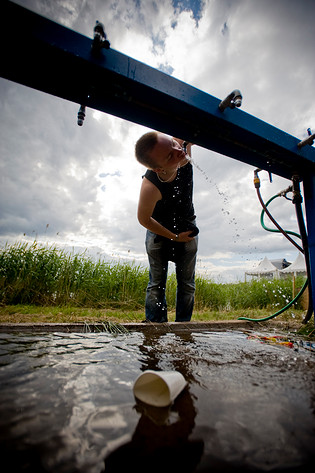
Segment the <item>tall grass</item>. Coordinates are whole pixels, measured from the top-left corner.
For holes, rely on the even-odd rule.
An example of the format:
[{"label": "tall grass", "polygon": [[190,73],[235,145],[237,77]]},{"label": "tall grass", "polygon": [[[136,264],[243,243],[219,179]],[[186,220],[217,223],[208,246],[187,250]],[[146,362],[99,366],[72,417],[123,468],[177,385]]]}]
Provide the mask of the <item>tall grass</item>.
[{"label": "tall grass", "polygon": [[[148,280],[148,270],[136,264],[120,263],[113,264],[100,260],[96,261],[84,254],[70,254],[53,246],[39,246],[36,241],[31,244],[27,243],[20,243],[5,246],[0,252],[0,303],[7,305],[24,304],[47,306],[65,306],[69,305],[78,307],[141,309],[144,305],[146,288]],[[195,306],[196,310],[216,310],[225,311],[254,308],[280,308],[286,305],[292,298],[292,280],[265,280],[227,284],[220,284],[197,275],[196,280],[196,289]],[[174,309],[176,301],[176,281],[175,274],[170,274],[167,283],[167,292],[168,308]],[[297,309],[301,308],[296,304]]]},{"label": "tall grass", "polygon": [[88,307],[120,306],[124,304],[130,308],[135,308],[143,304],[143,296],[147,282],[147,272],[139,266],[131,264],[119,264],[112,265],[101,260],[96,261],[84,254],[70,254],[55,247],[42,247],[35,242],[31,244],[20,243],[6,247],[0,251],[0,301],[5,304],[65,305]]},{"label": "tall grass", "polygon": [[[293,298],[292,291],[292,279],[270,280],[264,279],[226,284],[217,284],[211,281],[196,277],[196,308],[199,310],[206,307],[211,310],[226,311],[244,309],[248,309],[281,308],[287,305]],[[295,309],[301,309],[300,300],[295,303]],[[304,281],[302,279],[297,282],[302,287]]]}]

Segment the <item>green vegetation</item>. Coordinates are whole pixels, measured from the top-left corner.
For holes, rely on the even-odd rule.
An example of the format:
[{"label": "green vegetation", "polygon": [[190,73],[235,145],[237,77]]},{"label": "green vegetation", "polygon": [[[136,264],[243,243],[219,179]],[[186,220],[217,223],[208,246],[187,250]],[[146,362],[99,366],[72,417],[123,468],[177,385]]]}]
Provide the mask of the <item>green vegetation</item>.
[{"label": "green vegetation", "polygon": [[[53,246],[40,246],[36,241],[31,244],[21,243],[4,247],[0,252],[0,316],[2,321],[33,321],[39,317],[41,322],[70,322],[111,320],[115,322],[134,322],[143,320],[144,316],[143,312],[148,274],[148,269],[135,264],[123,263],[112,264],[101,260],[96,261],[84,254],[70,254]],[[235,319],[242,315],[258,318],[274,313],[288,303],[292,298],[292,283],[291,279],[273,280],[257,280],[227,284],[216,283],[199,275],[196,278],[196,290],[194,320],[198,321]],[[176,279],[173,273],[168,276],[167,295],[170,320],[174,320],[174,312],[176,296]],[[303,312],[299,301],[281,316],[281,320],[295,319],[300,323]],[[302,287],[302,279],[295,284]]]},{"label": "green vegetation", "polygon": [[147,282],[147,272],[139,266],[127,264],[117,264],[113,265],[100,260],[96,262],[84,254],[70,254],[55,247],[42,247],[35,242],[31,244],[17,244],[5,247],[0,253],[0,301],[4,304],[23,304],[47,306],[67,306],[100,308],[109,307],[125,307],[129,309],[140,308],[143,303],[144,292]]}]

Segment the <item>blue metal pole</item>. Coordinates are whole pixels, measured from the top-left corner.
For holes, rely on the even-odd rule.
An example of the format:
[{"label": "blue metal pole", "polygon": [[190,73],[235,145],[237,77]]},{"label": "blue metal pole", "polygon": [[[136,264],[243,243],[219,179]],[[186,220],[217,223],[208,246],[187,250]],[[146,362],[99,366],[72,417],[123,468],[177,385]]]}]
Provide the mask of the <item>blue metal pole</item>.
[{"label": "blue metal pole", "polygon": [[308,244],[311,272],[312,300],[314,305],[315,301],[315,175],[314,173],[308,176],[304,176],[303,182],[304,192],[304,197],[306,216],[306,222],[308,237]]}]

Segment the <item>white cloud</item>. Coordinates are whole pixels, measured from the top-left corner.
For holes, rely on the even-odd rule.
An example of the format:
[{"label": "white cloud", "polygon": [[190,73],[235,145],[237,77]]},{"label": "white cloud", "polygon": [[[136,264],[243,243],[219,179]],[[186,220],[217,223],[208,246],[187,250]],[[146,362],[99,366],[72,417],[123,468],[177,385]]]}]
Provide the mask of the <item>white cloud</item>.
[{"label": "white cloud", "polygon": [[[291,0],[239,1],[219,0],[204,2],[201,16],[197,22],[192,13],[179,8],[174,11],[171,0],[137,2],[130,0],[118,0],[110,2],[81,0],[57,1],[20,0],[19,3],[92,38],[95,20],[103,21],[112,48],[155,67],[172,72],[173,76],[221,99],[234,89],[239,87],[243,94],[243,110],[296,136],[305,137],[307,127],[315,128],[315,111],[311,97],[315,74],[313,51],[315,36],[313,21],[315,6],[312,0],[301,3]],[[0,206],[0,232],[3,240],[27,235],[74,246],[88,246],[93,252],[145,262],[144,237],[145,231],[136,220],[137,202],[144,168],[134,159],[134,144],[146,128],[87,108],[86,118],[82,127],[76,125],[77,105],[1,79],[0,84],[1,115]],[[212,274],[241,277],[245,267],[264,257],[295,259],[296,251],[282,236],[266,232],[261,228],[259,220],[261,210],[252,181],[254,167],[195,146],[193,153],[195,168],[195,205],[200,229],[198,269]],[[294,206],[284,199],[276,199],[271,209],[285,229],[296,230]],[[261,173],[263,198],[267,200],[289,184],[287,180],[274,176],[273,184],[269,182],[267,173]]]}]

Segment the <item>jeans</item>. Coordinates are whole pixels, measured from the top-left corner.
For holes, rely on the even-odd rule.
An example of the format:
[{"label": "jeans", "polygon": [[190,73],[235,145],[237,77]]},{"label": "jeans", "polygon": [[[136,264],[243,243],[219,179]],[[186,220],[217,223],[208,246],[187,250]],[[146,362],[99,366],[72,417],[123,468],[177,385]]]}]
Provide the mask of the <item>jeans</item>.
[{"label": "jeans", "polygon": [[162,238],[155,238],[158,236],[147,229],[146,240],[146,246],[149,262],[149,282],[147,287],[145,309],[146,320],[153,322],[167,322],[167,304],[165,294],[169,260],[174,261],[176,269],[177,288],[176,295],[176,317],[175,321],[179,322],[191,320],[194,303],[195,285],[195,270],[198,242],[198,236],[191,241],[186,243],[173,242]]}]

